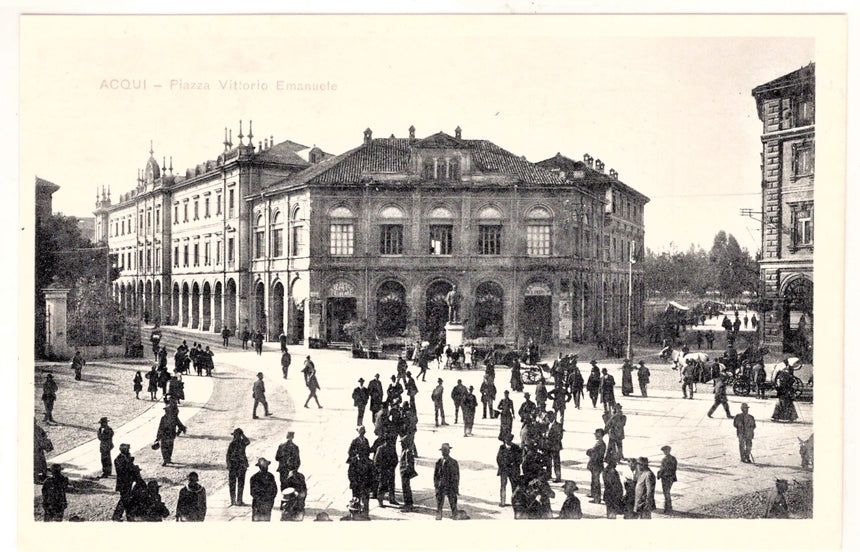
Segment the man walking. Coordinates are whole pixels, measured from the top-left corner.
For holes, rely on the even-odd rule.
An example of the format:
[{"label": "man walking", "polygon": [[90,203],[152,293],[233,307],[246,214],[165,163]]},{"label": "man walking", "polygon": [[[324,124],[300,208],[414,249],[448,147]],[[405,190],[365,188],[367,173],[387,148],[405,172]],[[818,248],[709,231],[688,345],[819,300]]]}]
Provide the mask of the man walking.
[{"label": "man walking", "polygon": [[156,441],[159,446],[163,460],[162,466],[166,466],[172,462],[172,456],[175,440],[180,431],[179,427],[178,418],[170,410],[170,406],[164,408],[165,412],[161,419],[157,430]]},{"label": "man walking", "polygon": [[637,375],[640,391],[642,397],[647,398],[647,387],[650,382],[650,370],[646,366],[644,361],[640,359],[639,366],[637,371]]},{"label": "man walking", "polygon": [[610,413],[615,403],[614,387],[615,383],[614,378],[611,374],[609,374],[606,368],[603,368],[600,383],[599,393],[603,404],[605,413]]},{"label": "man walking", "polygon": [[266,458],[260,457],[256,464],[260,470],[250,478],[250,491],[252,499],[252,521],[270,521],[275,498],[277,495],[277,488],[274,476],[268,472],[268,467],[270,463]]},{"label": "man walking", "polygon": [[667,445],[660,449],[665,454],[661,462],[661,466],[657,473],[657,477],[661,482],[662,491],[664,499],[664,514],[671,514],[673,511],[671,496],[671,489],[673,485],[677,480],[676,474],[677,470],[677,459],[671,453],[671,447]]},{"label": "man walking", "polygon": [[408,434],[401,437],[401,452],[399,468],[401,478],[402,492],[404,501],[402,511],[407,512],[413,511],[414,507],[414,502],[411,487],[411,478],[418,476],[415,467],[414,440],[414,434]]},{"label": "man walking", "polygon": [[513,402],[509,397],[509,391],[505,389],[503,398],[498,405],[498,408],[500,420],[500,428],[499,439],[503,439],[507,435],[512,433],[514,413],[514,406]]},{"label": "man walking", "polygon": [[395,435],[385,437],[376,451],[374,457],[374,464],[378,477],[377,499],[381,508],[384,507],[383,498],[387,493],[388,501],[393,505],[399,505],[395,497],[395,474],[398,462],[398,457],[395,444]]},{"label": "man walking", "polygon": [[471,436],[477,408],[477,399],[473,393],[474,387],[470,386],[467,391],[466,395],[464,396],[462,404],[464,424],[464,436]]},{"label": "man walking", "polygon": [[277,470],[280,476],[281,491],[285,488],[286,479],[289,472],[293,470],[298,470],[301,464],[301,460],[299,447],[293,442],[294,436],[294,431],[289,431],[286,435],[286,442],[280,444],[277,450],[275,459],[279,464]]},{"label": "man walking", "polygon": [[560,450],[562,449],[563,429],[562,425],[563,415],[563,411],[556,415],[550,424],[546,436],[546,449],[549,454],[551,463],[554,470],[556,483],[561,482],[561,471]]},{"label": "man walking", "polygon": [[266,417],[272,415],[268,408],[268,405],[265,394],[264,375],[261,371],[257,375],[257,381],[254,382],[252,392],[252,396],[254,400],[252,415],[252,419],[258,419],[257,412],[258,405],[262,404],[264,408],[264,413]]},{"label": "man walking", "polygon": [[58,388],[52,374],[47,374],[43,383],[43,389],[42,398],[45,408],[44,421],[49,422],[54,422],[53,416],[52,414]]},{"label": "man walking", "polygon": [[756,425],[754,417],[748,413],[749,407],[747,403],[741,403],[741,413],[736,415],[734,419],[734,425],[739,443],[739,449],[741,462],[746,463],[752,463],[752,456],[751,451]]},{"label": "man walking", "polygon": [[305,408],[308,408],[308,403],[312,398],[316,403],[320,410],[322,407],[317,397],[317,392],[320,388],[320,386],[317,379],[315,366],[309,355],[305,359],[304,367],[302,371],[304,375],[306,385],[309,391],[309,394],[304,405]]},{"label": "man walking", "polygon": [[486,377],[485,377],[480,389],[483,412],[483,418],[486,419],[488,412],[491,419],[495,418],[495,411],[493,405],[496,395],[496,388],[492,380]]},{"label": "man walking", "polygon": [[287,349],[286,345],[284,345],[281,359],[281,363],[282,371],[284,379],[287,379],[288,375],[288,371],[291,364],[291,356]]},{"label": "man walking", "polygon": [[592,503],[600,504],[601,498],[601,494],[600,475],[604,468],[604,459],[606,455],[606,445],[603,440],[605,433],[604,429],[599,428],[594,431],[596,441],[594,445],[585,452],[589,458],[587,468],[591,474],[591,486],[589,496]]},{"label": "man walking", "polygon": [[434,414],[436,427],[440,427],[439,419],[441,414],[441,425],[445,426],[449,425],[445,421],[444,407],[443,404],[444,391],[442,378],[438,378],[437,385],[430,395],[434,405]]},{"label": "man walking", "polygon": [[359,385],[352,391],[352,397],[354,405],[357,409],[357,426],[362,426],[366,407],[370,398],[368,388],[364,388],[364,379],[360,377],[358,381]]},{"label": "man walking", "polygon": [[462,380],[458,379],[457,384],[453,389],[451,393],[451,397],[454,403],[455,409],[455,424],[458,423],[460,410],[462,407],[462,402],[465,396],[468,391],[466,387],[462,384]]},{"label": "man walking", "polygon": [[695,377],[695,369],[692,360],[688,360],[681,369],[682,388],[683,398],[693,400]]},{"label": "man walking", "polygon": [[724,375],[718,372],[714,380],[714,403],[708,411],[707,415],[710,419],[715,410],[721,405],[723,406],[727,418],[732,418],[730,412],[726,394],[726,387]]},{"label": "man walking", "polygon": [[80,382],[83,367],[86,363],[79,350],[77,350],[71,362],[71,366],[75,373],[74,379]]},{"label": "man walking", "polygon": [[500,478],[500,507],[506,507],[506,490],[509,481],[513,495],[520,475],[520,465],[522,461],[522,449],[517,445],[513,443],[513,435],[509,432],[500,439],[504,442],[499,448],[496,459],[498,468],[497,474]]},{"label": "man walking", "polygon": [[113,442],[114,431],[108,424],[108,417],[102,417],[99,421],[100,426],[97,432],[97,437],[100,443],[100,450],[102,469],[102,473],[101,477],[109,477],[112,473],[111,451],[114,447]]},{"label": "man walking", "polygon": [[222,339],[222,343],[225,348],[229,346],[229,340],[231,333],[229,327],[225,326],[224,326],[221,332]]},{"label": "man walking", "polygon": [[639,457],[637,462],[638,466],[635,479],[634,515],[640,519],[651,519],[651,513],[654,507],[654,498],[656,478],[653,472],[649,469],[647,457]]},{"label": "man walking", "polygon": [[145,485],[140,473],[139,467],[134,464],[134,459],[130,454],[130,444],[124,443],[119,446],[120,453],[114,461],[114,465],[117,479],[116,480],[115,490],[120,493],[120,498],[116,506],[112,517],[113,521],[122,521],[123,514],[130,518],[129,509],[131,505],[130,501],[134,484]]},{"label": "man walking", "polygon": [[456,518],[457,514],[457,500],[459,492],[459,467],[457,461],[450,457],[451,446],[447,443],[443,443],[440,448],[442,456],[436,463],[434,473],[434,486],[437,504],[437,510],[436,519],[441,521],[444,501],[447,496],[452,513],[452,518]]},{"label": "man walking", "polygon": [[604,430],[609,436],[606,454],[606,458],[614,458],[617,462],[623,459],[623,440],[625,436],[626,416],[623,412],[621,403],[616,403],[613,408],[613,411],[606,423]]},{"label": "man walking", "polygon": [[249,439],[245,436],[241,428],[236,428],[232,433],[233,439],[228,446],[226,457],[226,461],[228,469],[228,485],[230,496],[231,505],[244,506],[243,495],[246,472],[249,465],[245,450],[250,443]]}]

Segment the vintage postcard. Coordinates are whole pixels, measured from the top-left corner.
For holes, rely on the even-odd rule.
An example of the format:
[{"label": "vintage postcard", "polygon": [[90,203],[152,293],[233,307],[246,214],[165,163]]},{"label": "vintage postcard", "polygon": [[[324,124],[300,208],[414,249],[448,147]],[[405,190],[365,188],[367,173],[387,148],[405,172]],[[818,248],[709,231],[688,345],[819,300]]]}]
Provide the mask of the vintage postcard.
[{"label": "vintage postcard", "polygon": [[260,549],[837,548],[842,536],[842,352],[847,40],[844,15],[301,15],[32,15],[20,16],[20,341],[18,516],[21,549],[49,549],[61,541],[90,548]]}]

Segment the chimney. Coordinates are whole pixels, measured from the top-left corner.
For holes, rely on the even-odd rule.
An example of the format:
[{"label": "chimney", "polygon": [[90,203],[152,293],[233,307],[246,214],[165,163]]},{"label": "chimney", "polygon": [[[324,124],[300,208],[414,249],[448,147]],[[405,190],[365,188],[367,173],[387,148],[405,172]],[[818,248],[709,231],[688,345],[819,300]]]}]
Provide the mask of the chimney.
[{"label": "chimney", "polygon": [[595,160],[595,166],[596,170],[602,173],[604,172],[604,168],[605,166],[603,162],[599,159]]},{"label": "chimney", "polygon": [[457,139],[461,139],[462,131],[460,126],[457,126],[455,129],[455,138]]},{"label": "chimney", "polygon": [[372,130],[368,127],[364,132],[364,143],[365,145],[369,145],[371,143],[372,139]]},{"label": "chimney", "polygon": [[584,163],[586,164],[588,168],[593,168],[593,157],[592,157],[588,153],[584,154],[583,159]]},{"label": "chimney", "polygon": [[414,125],[411,125],[408,130],[409,134],[409,139],[410,141],[414,141],[415,139],[415,129]]},{"label": "chimney", "polygon": [[615,169],[611,168],[609,171],[609,173],[610,177],[617,180],[618,178],[618,173]]}]

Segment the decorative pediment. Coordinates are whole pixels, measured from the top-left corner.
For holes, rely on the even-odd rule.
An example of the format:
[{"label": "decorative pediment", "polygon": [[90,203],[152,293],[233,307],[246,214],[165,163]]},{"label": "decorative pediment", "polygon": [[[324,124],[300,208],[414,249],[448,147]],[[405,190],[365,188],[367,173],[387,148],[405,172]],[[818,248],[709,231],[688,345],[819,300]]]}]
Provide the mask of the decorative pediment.
[{"label": "decorative pediment", "polygon": [[440,131],[440,132],[418,141],[414,145],[415,148],[454,149],[466,147],[466,143],[445,133]]}]

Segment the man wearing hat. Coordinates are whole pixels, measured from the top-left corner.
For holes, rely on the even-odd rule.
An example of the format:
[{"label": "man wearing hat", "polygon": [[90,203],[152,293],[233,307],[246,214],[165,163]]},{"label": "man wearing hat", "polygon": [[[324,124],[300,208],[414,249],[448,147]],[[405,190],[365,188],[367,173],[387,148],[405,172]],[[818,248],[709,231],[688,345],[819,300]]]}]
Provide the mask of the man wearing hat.
[{"label": "man wearing hat", "polygon": [[637,372],[637,377],[641,394],[642,396],[647,398],[647,386],[650,382],[650,370],[646,366],[644,361],[640,359],[639,366]]},{"label": "man wearing hat", "polygon": [[751,451],[756,425],[754,417],[748,413],[749,407],[747,403],[741,403],[741,413],[734,417],[734,425],[739,443],[739,449],[741,462],[746,463],[752,463],[752,458]]},{"label": "man wearing hat", "polygon": [[443,382],[442,378],[438,378],[437,385],[430,395],[434,405],[434,414],[436,427],[440,427],[439,419],[441,415],[441,425],[446,426],[444,410],[443,401],[444,393]]},{"label": "man wearing hat", "polygon": [[370,402],[371,421],[375,420],[377,412],[378,412],[382,409],[383,397],[384,396],[382,384],[380,380],[380,375],[377,373],[369,383],[367,388]]},{"label": "man wearing hat", "polygon": [[626,416],[623,412],[621,403],[615,403],[612,408],[612,413],[608,418],[605,425],[604,430],[608,436],[607,457],[614,456],[617,461],[624,457],[623,452],[623,441],[625,437]]},{"label": "man wearing hat", "polygon": [[647,457],[639,457],[637,461],[637,471],[635,477],[635,482],[634,515],[640,519],[650,519],[652,510],[654,509],[654,500],[656,477],[649,467],[649,461]]},{"label": "man wearing hat", "polygon": [[707,414],[710,419],[715,410],[721,405],[723,406],[727,418],[732,418],[730,412],[726,394],[726,389],[725,376],[721,373],[717,373],[714,379],[714,402]]},{"label": "man wearing hat", "polygon": [[278,463],[278,470],[280,477],[281,491],[286,487],[286,480],[289,473],[294,470],[298,470],[301,464],[300,449],[293,441],[295,435],[294,431],[288,431],[286,435],[286,442],[280,444],[277,450],[275,459]]},{"label": "man wearing hat", "polygon": [[62,468],[60,464],[52,464],[49,474],[42,486],[42,502],[44,514],[44,521],[62,521],[67,504],[66,491],[70,482],[61,472]]},{"label": "man wearing hat", "polygon": [[395,497],[395,474],[398,462],[398,457],[395,443],[396,435],[382,436],[380,445],[376,450],[373,461],[378,478],[377,498],[380,507],[384,507],[383,502],[384,497],[386,494],[389,501],[392,505],[399,505]]},{"label": "man wearing hat", "polygon": [[281,521],[301,521],[304,516],[305,505],[307,494],[307,486],[305,476],[296,470],[293,470],[287,475],[286,486],[281,489],[282,495],[282,501],[281,506],[282,514]]},{"label": "man wearing hat", "polygon": [[462,402],[467,392],[467,388],[462,384],[462,380],[458,378],[457,385],[452,389],[451,396],[454,403],[455,409],[455,425],[459,420],[459,413],[462,406]]},{"label": "man wearing hat", "polygon": [[243,496],[246,472],[249,465],[246,453],[246,447],[250,444],[250,440],[246,436],[241,428],[236,428],[232,433],[233,438],[227,449],[226,457],[226,461],[228,469],[228,487],[230,495],[231,505],[236,505],[240,506],[244,505]]},{"label": "man wearing hat", "polygon": [[664,499],[664,514],[670,514],[673,510],[671,496],[670,494],[673,483],[677,481],[676,473],[677,471],[677,459],[671,453],[671,447],[667,445],[660,448],[664,455],[661,461],[661,465],[656,477],[661,481],[662,491]]},{"label": "man wearing hat", "polygon": [[604,492],[603,497],[606,508],[606,517],[609,519],[615,519],[618,514],[624,514],[624,487],[621,481],[620,476],[616,468],[617,464],[615,458],[610,458],[606,463],[603,473]]},{"label": "man wearing hat", "polygon": [[599,392],[604,408],[604,412],[608,413],[612,412],[615,402],[614,388],[615,382],[614,377],[608,373],[607,369],[603,367],[600,382]]},{"label": "man wearing hat", "polygon": [[529,419],[530,420],[534,419],[537,409],[536,405],[530,398],[531,396],[529,392],[525,392],[523,396],[524,396],[524,400],[519,409],[518,414],[522,423],[526,423]]},{"label": "man wearing hat", "polygon": [[440,448],[442,456],[436,463],[434,473],[434,486],[436,495],[437,507],[436,519],[441,521],[444,501],[447,496],[452,513],[452,518],[457,518],[457,500],[459,492],[459,467],[457,461],[450,457],[451,446],[447,443],[443,443]]},{"label": "man wearing hat", "polygon": [[284,339],[282,342],[282,352],[281,363],[282,371],[284,379],[287,379],[288,375],[289,368],[291,364],[291,355],[288,351],[286,345],[286,338],[282,331],[281,335]]},{"label": "man wearing hat", "polygon": [[578,488],[577,484],[573,481],[568,480],[563,484],[563,491],[567,497],[560,510],[558,519],[582,519],[582,514],[581,505],[579,499],[575,496],[575,492]]},{"label": "man wearing hat", "polygon": [[278,491],[274,476],[268,472],[268,467],[270,463],[267,459],[260,457],[256,463],[260,470],[250,478],[250,492],[252,499],[252,521],[270,521],[275,499]]},{"label": "man wearing hat", "polygon": [[58,388],[52,374],[48,373],[45,377],[43,384],[43,389],[42,398],[45,408],[44,421],[49,422],[54,422],[52,414]]},{"label": "man wearing hat", "polygon": [[254,400],[252,415],[252,419],[258,419],[257,410],[259,404],[263,404],[265,416],[270,416],[271,414],[268,408],[265,392],[265,386],[263,381],[264,377],[264,373],[260,372],[257,375],[257,380],[253,383],[252,396]]},{"label": "man wearing hat", "polygon": [[360,426],[363,424],[363,419],[366,407],[370,399],[368,388],[364,387],[364,378],[359,378],[358,383],[359,385],[352,391],[352,397],[354,405],[357,409],[357,425]]},{"label": "man wearing hat", "polygon": [[464,436],[471,436],[473,428],[477,407],[477,399],[473,393],[474,389],[473,385],[469,387],[463,398],[462,404],[464,425]]},{"label": "man wearing hat", "polygon": [[561,482],[561,467],[560,452],[562,448],[563,432],[564,432],[562,424],[563,418],[563,411],[554,415],[549,414],[552,419],[546,432],[545,441],[545,447],[555,474],[555,483]]},{"label": "man wearing hat", "polygon": [[119,447],[120,452],[114,461],[114,465],[117,478],[115,488],[120,494],[120,498],[115,508],[113,516],[113,521],[122,521],[123,514],[128,515],[132,490],[135,483],[144,484],[143,480],[140,475],[140,470],[134,463],[134,459],[130,454],[130,445],[126,443],[122,443]]},{"label": "man wearing hat", "polygon": [[164,407],[165,413],[160,420],[155,440],[158,447],[153,446],[153,448],[160,448],[163,460],[162,466],[165,466],[171,462],[175,439],[181,430],[177,425],[178,420],[170,411],[170,407]]},{"label": "man wearing hat", "polygon": [[503,439],[505,435],[512,433],[514,413],[514,405],[509,396],[509,391],[505,389],[503,398],[499,403],[497,408],[499,413],[500,421],[500,431],[499,438]]},{"label": "man wearing hat", "polygon": [[513,435],[509,433],[501,437],[503,443],[499,448],[496,459],[498,468],[497,474],[500,478],[500,507],[506,506],[506,489],[509,480],[513,493],[520,475],[520,465],[522,461],[522,448],[513,443]]},{"label": "man wearing hat", "polygon": [[111,451],[114,447],[113,442],[114,431],[108,424],[108,417],[102,417],[99,421],[100,426],[97,432],[97,436],[100,443],[100,451],[102,467],[102,473],[101,477],[109,477],[112,473]]},{"label": "man wearing hat", "polygon": [[587,465],[587,469],[591,472],[591,486],[589,496],[592,503],[600,503],[601,497],[600,475],[604,467],[604,458],[606,455],[606,445],[603,440],[605,433],[604,429],[598,428],[594,433],[596,441],[594,445],[585,452],[589,458]]}]

